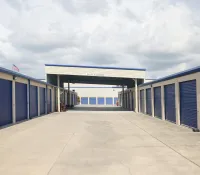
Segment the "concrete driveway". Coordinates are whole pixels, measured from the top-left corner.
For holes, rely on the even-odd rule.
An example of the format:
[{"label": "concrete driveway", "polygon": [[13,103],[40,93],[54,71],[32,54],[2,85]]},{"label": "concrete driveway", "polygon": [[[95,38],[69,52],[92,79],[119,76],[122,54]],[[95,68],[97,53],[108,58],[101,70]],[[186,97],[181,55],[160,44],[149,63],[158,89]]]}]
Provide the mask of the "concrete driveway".
[{"label": "concrete driveway", "polygon": [[120,111],[118,107],[118,111],[104,110],[98,110],[94,111],[88,110],[74,110],[63,113],[55,113],[0,130],[0,174],[5,175],[76,175],[155,175],[159,174],[166,175],[200,175],[200,134],[192,132],[189,128],[180,127],[168,122],[162,121],[158,119],[127,111]]}]

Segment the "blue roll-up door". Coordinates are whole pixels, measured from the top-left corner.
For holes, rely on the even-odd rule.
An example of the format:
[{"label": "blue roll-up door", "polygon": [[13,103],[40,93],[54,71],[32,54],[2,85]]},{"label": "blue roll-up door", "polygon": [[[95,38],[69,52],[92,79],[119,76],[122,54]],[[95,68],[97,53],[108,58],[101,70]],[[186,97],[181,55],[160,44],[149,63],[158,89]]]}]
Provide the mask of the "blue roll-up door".
[{"label": "blue roll-up door", "polygon": [[89,104],[94,105],[96,105],[96,97],[89,97]]},{"label": "blue roll-up door", "polygon": [[4,80],[5,79],[0,79],[0,126],[2,126],[7,125],[12,123],[12,81]]},{"label": "blue roll-up door", "polygon": [[98,97],[97,99],[98,105],[104,105],[105,101],[104,97]]},{"label": "blue roll-up door", "polygon": [[106,105],[113,105],[113,98],[111,97],[106,97]]},{"label": "blue roll-up door", "polygon": [[48,114],[51,113],[52,109],[51,111],[51,89],[48,89],[47,93],[48,91],[47,98],[47,112]]},{"label": "blue roll-up door", "polygon": [[144,90],[140,90],[140,112],[144,113]]},{"label": "blue roll-up door", "polygon": [[164,87],[164,91],[165,105],[165,116],[166,120],[176,123],[176,112],[175,97],[175,84],[169,84],[171,85],[167,85]]},{"label": "blue roll-up door", "polygon": [[26,120],[27,118],[27,84],[16,82],[15,87],[16,103],[16,119],[17,123],[19,121]]},{"label": "blue roll-up door", "polygon": [[114,105],[117,105],[118,97],[114,97]]},{"label": "blue roll-up door", "polygon": [[152,115],[152,101],[151,92],[151,88],[147,89],[146,90],[146,112],[148,115]]},{"label": "blue roll-up door", "polygon": [[45,113],[45,88],[40,87],[40,115],[46,114]]},{"label": "blue roll-up door", "polygon": [[88,97],[81,97],[81,104],[88,105]]},{"label": "blue roll-up door", "polygon": [[38,94],[37,87],[32,85],[30,87],[30,118],[34,118],[34,117],[38,116]]},{"label": "blue roll-up door", "polygon": [[158,87],[154,88],[154,113],[155,117],[157,117],[161,119],[162,117],[162,111],[161,96],[161,87]]},{"label": "blue roll-up door", "polygon": [[189,81],[180,83],[180,114],[181,124],[194,128],[197,128],[197,101],[196,84],[196,80],[191,80],[193,81]]}]

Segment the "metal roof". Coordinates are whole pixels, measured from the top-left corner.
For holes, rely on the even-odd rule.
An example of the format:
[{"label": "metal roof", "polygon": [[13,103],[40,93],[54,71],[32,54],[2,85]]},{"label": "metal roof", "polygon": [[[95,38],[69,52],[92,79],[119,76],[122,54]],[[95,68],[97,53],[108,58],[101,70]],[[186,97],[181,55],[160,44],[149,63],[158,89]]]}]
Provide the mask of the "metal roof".
[{"label": "metal roof", "polygon": [[31,80],[39,83],[47,85],[54,86],[54,85],[47,83],[43,81],[41,81],[39,80],[26,75],[13,71],[2,67],[0,67],[0,72],[6,73],[14,76],[23,78]]},{"label": "metal roof", "polygon": [[154,84],[157,83],[164,81],[165,81],[176,78],[184,76],[195,73],[200,72],[200,66],[190,69],[180,72],[179,72],[175,74],[170,75],[156,80],[151,82],[149,82],[139,85],[141,87],[148,85]]},{"label": "metal roof", "polygon": [[146,71],[146,69],[138,68],[129,68],[115,67],[111,67],[97,66],[91,66],[77,65],[65,65],[51,64],[45,64],[45,66],[50,66],[65,67],[69,67],[84,68],[89,68],[104,69],[111,69],[126,70],[135,70],[142,71]]}]

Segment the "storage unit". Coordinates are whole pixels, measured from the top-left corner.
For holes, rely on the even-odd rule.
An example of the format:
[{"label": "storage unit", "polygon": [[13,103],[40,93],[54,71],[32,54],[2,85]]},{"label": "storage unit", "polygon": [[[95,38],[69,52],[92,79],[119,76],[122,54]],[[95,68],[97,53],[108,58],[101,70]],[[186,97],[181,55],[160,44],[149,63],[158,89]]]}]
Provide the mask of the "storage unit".
[{"label": "storage unit", "polygon": [[161,119],[162,117],[162,110],[161,95],[161,87],[155,87],[154,90],[154,113],[155,117],[157,117]]},{"label": "storage unit", "polygon": [[118,97],[114,97],[114,105],[117,105]]},{"label": "storage unit", "polygon": [[15,88],[16,104],[16,120],[17,122],[28,119],[27,112],[27,106],[28,108],[27,101],[27,84],[22,83],[18,82],[16,82],[15,84]]},{"label": "storage unit", "polygon": [[164,91],[165,107],[165,119],[172,122],[176,123],[176,110],[175,95],[175,84],[171,84],[169,85],[165,85],[164,87]]},{"label": "storage unit", "polygon": [[38,116],[38,93],[37,86],[30,85],[30,118],[34,118],[34,117]]},{"label": "storage unit", "polygon": [[88,97],[81,97],[81,104],[86,105],[88,105]]},{"label": "storage unit", "polygon": [[41,87],[40,88],[40,115],[44,115],[45,113],[45,88]]},{"label": "storage unit", "polygon": [[48,89],[47,92],[47,112],[48,114],[52,112],[52,108],[51,110],[52,106],[51,102],[52,100],[51,89]]},{"label": "storage unit", "polygon": [[89,104],[92,105],[96,105],[96,97],[89,97]]},{"label": "storage unit", "polygon": [[98,97],[97,99],[98,105],[104,105],[105,103],[105,101],[104,97]]},{"label": "storage unit", "polygon": [[144,113],[144,90],[140,90],[140,112]]},{"label": "storage unit", "polygon": [[113,105],[113,98],[111,97],[106,97],[106,105]]},{"label": "storage unit", "polygon": [[151,100],[152,102],[151,92],[151,88],[147,88],[149,89],[146,89],[146,114],[151,115],[152,115],[152,104]]},{"label": "storage unit", "polygon": [[1,79],[0,80],[0,126],[2,126],[7,125],[12,123],[12,81]]},{"label": "storage unit", "polygon": [[181,124],[194,128],[197,128],[197,101],[196,84],[196,80],[191,80],[193,81],[181,82],[180,85],[180,120]]}]

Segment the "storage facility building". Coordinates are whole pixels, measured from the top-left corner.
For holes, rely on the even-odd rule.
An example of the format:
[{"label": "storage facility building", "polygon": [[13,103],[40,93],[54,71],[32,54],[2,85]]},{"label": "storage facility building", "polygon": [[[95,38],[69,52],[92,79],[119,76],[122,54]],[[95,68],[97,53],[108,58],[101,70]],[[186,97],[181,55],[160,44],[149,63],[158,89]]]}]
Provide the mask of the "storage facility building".
[{"label": "storage facility building", "polygon": [[[169,121],[178,125],[183,125],[188,127],[200,129],[200,112],[199,114],[200,108],[200,67],[199,67],[168,76],[157,80],[142,84],[138,88],[138,112],[146,114],[150,116]],[[133,103],[128,99],[135,98],[131,96],[133,95],[134,89],[127,89],[124,93],[124,98],[125,99],[121,98],[122,104],[125,108],[130,108],[128,104]],[[120,92],[119,95],[121,97],[122,92]]]}]

